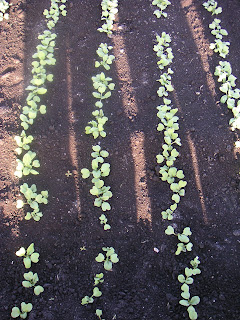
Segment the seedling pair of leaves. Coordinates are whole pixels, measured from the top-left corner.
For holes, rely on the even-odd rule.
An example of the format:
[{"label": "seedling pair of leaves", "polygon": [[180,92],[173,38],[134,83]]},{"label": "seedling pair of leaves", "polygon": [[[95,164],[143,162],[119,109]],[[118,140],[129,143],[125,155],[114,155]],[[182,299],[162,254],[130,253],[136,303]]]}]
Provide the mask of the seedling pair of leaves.
[{"label": "seedling pair of leaves", "polygon": [[209,0],[205,2],[204,1],[203,5],[207,11],[212,13],[212,15],[217,15],[221,13],[222,12],[222,8],[220,7],[218,7],[218,5],[217,1],[213,0]]},{"label": "seedling pair of leaves", "polygon": [[168,0],[153,0],[152,3],[152,5],[154,5],[158,7],[160,9],[155,10],[154,13],[158,19],[159,18],[162,16],[166,18],[167,17],[167,13],[166,12],[162,12],[172,3]]},{"label": "seedling pair of leaves", "polygon": [[108,157],[108,152],[100,149],[102,148],[98,145],[92,147],[93,151],[90,155],[94,158],[92,161],[92,171],[89,171],[89,170],[85,168],[81,170],[82,176],[85,180],[86,179],[92,175],[93,179],[91,180],[94,185],[90,190],[90,193],[95,196],[96,196],[94,203],[95,206],[100,207],[104,211],[110,210],[111,208],[110,204],[107,202],[112,196],[112,192],[110,191],[110,187],[105,187],[104,182],[101,178],[103,177],[107,177],[109,175],[110,171],[110,164],[104,162],[104,158]]},{"label": "seedling pair of leaves", "polygon": [[[47,25],[50,30],[55,27],[55,26],[59,19],[60,14],[62,14],[64,16],[68,15],[67,14],[66,7],[65,2],[66,4],[67,0],[51,0],[51,6],[49,10],[45,9],[43,13],[43,14],[46,18],[48,21],[47,20]],[[59,7],[58,3],[64,3],[61,5]]]},{"label": "seedling pair of leaves", "polygon": [[99,253],[95,260],[100,263],[104,262],[104,269],[108,271],[112,270],[113,263],[118,263],[119,261],[118,255],[115,253],[115,249],[112,247],[103,247],[102,250],[107,253],[104,254],[100,253]]},{"label": "seedling pair of leaves", "polygon": [[20,248],[16,253],[17,256],[20,257],[24,257],[23,260],[23,261],[25,268],[29,269],[31,267],[31,263],[37,263],[39,260],[39,253],[35,252],[34,249],[34,243],[33,243],[26,249],[23,247]]},{"label": "seedling pair of leaves", "polygon": [[17,200],[17,208],[21,208],[26,204],[28,204],[33,210],[33,212],[27,212],[26,216],[25,217],[26,220],[30,220],[32,218],[36,221],[40,220],[42,216],[42,212],[40,212],[39,205],[40,204],[47,204],[48,202],[48,191],[43,191],[39,194],[37,194],[37,188],[35,184],[33,184],[30,188],[27,183],[24,183],[24,184],[20,186],[20,192],[23,193],[25,198],[27,202],[25,203],[21,200]]},{"label": "seedling pair of leaves", "polygon": [[175,255],[179,255],[182,252],[191,251],[193,246],[193,245],[190,241],[189,237],[192,233],[189,227],[185,227],[182,233],[175,233],[174,228],[171,226],[167,226],[169,227],[165,230],[165,234],[169,235],[173,235],[177,236],[178,240],[180,241],[177,245],[177,249],[175,253]]},{"label": "seedling pair of leaves", "polygon": [[38,296],[39,295],[44,291],[44,288],[42,286],[38,285],[36,285],[39,280],[38,274],[37,273],[33,274],[33,272],[29,271],[31,272],[25,273],[24,274],[24,279],[26,280],[22,281],[22,283],[23,287],[27,288],[34,287],[34,294]]},{"label": "seedling pair of leaves", "polygon": [[96,274],[94,278],[94,287],[93,292],[91,296],[85,296],[82,300],[81,304],[83,305],[92,304],[94,301],[94,297],[99,297],[103,294],[97,286],[102,283],[104,282],[104,274],[102,273],[99,274]]},{"label": "seedling pair of leaves", "polygon": [[109,46],[105,43],[101,43],[99,47],[96,52],[99,57],[101,58],[101,61],[96,61],[95,63],[95,67],[97,68],[101,66],[103,66],[106,70],[110,70],[110,66],[115,58],[115,56],[110,54],[109,55],[109,51],[113,49],[113,47],[111,46]]},{"label": "seedling pair of leaves", "polygon": [[10,4],[5,0],[0,0],[0,22],[4,20],[2,19],[8,20],[9,18],[9,14],[5,12],[9,9],[9,8],[11,4]]},{"label": "seedling pair of leaves", "polygon": [[102,10],[102,15],[101,20],[103,20],[106,22],[101,26],[103,27],[98,28],[98,31],[107,33],[108,35],[112,34],[113,25],[115,18],[115,17],[118,12],[118,0],[102,0],[101,4]]},{"label": "seedling pair of leaves", "polygon": [[20,178],[23,176],[31,174],[36,175],[40,173],[34,169],[40,167],[40,161],[35,159],[36,155],[36,153],[31,151],[29,151],[23,156],[22,160],[18,159],[16,159],[17,163],[17,165],[15,173],[14,172],[15,176],[16,176]]},{"label": "seedling pair of leaves", "polygon": [[12,309],[11,316],[12,318],[16,318],[20,317],[22,319],[26,319],[28,315],[29,312],[31,312],[32,308],[33,307],[31,303],[27,303],[23,302],[21,304],[21,309],[20,309],[17,307],[13,307]]}]

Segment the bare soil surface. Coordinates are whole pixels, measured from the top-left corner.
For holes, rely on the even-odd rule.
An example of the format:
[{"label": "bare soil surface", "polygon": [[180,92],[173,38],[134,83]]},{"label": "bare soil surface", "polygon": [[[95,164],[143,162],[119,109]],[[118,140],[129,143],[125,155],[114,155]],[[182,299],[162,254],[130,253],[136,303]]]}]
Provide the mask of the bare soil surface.
[{"label": "bare soil surface", "polygon": [[[11,0],[10,20],[0,23],[0,234],[0,320],[10,319],[11,308],[23,301],[34,303],[28,320],[95,320],[95,306],[102,308],[106,319],[129,320],[188,319],[185,308],[179,305],[181,291],[177,277],[197,254],[200,259],[202,272],[191,287],[191,294],[200,296],[201,302],[196,308],[201,320],[240,320],[239,301],[239,256],[237,252],[240,234],[239,215],[240,168],[239,151],[233,146],[238,136],[229,129],[228,122],[232,115],[220,102],[219,86],[214,75],[215,67],[221,59],[208,48],[214,38],[207,27],[213,18],[203,7],[200,0],[173,0],[166,19],[156,19],[150,0],[119,0],[119,13],[112,38],[99,33],[101,11],[100,0],[68,0],[68,16],[60,19],[56,29],[57,36],[56,65],[53,69],[54,82],[49,85],[45,102],[48,107],[47,114],[38,118],[31,130],[35,138],[32,150],[36,151],[41,164],[40,175],[23,180],[29,184],[36,183],[39,190],[50,190],[49,204],[43,210],[44,216],[38,223],[24,220],[24,213],[17,210],[15,204],[19,196],[19,182],[14,176],[16,161],[14,136],[20,133],[19,113],[26,97],[24,89],[30,81],[32,56],[38,43],[37,35],[46,28],[42,13],[49,5],[49,0]],[[161,150],[163,138],[156,128],[158,122],[156,108],[161,102],[157,95],[159,72],[153,46],[156,33],[161,34],[164,30],[171,35],[174,60],[172,65],[174,92],[172,98],[179,111],[180,136],[182,141],[177,167],[184,170],[188,183],[185,196],[181,201],[173,222],[178,231],[189,225],[193,233],[191,237],[194,247],[191,253],[175,256],[176,239],[163,234],[168,224],[161,219],[161,211],[170,206],[171,194],[168,184],[160,181],[155,158]],[[109,118],[106,128],[107,136],[100,145],[110,152],[111,173],[105,183],[111,187],[113,194],[111,201],[112,209],[108,216],[112,229],[105,233],[98,221],[100,210],[93,205],[93,197],[88,193],[92,182],[81,179],[80,169],[90,166],[91,148],[95,141],[84,133],[85,125],[91,120],[94,103],[91,77],[100,71],[94,67],[97,48],[102,41],[113,45],[116,60],[108,74],[116,84],[116,89],[104,107],[104,112]],[[231,44],[228,60],[232,66],[234,75],[240,78],[240,19],[240,2],[236,0],[218,0],[219,5],[223,7],[222,26],[228,30]],[[82,297],[91,293],[94,274],[103,271],[95,259],[103,246],[113,246],[119,255],[120,261],[111,272],[106,273],[102,289],[103,294],[96,305],[81,306]],[[33,296],[32,290],[21,287],[24,266],[15,253],[21,246],[27,247],[32,241],[40,255],[40,262],[31,269],[38,274],[45,291],[38,297]],[[73,173],[69,178],[64,174],[69,170]]]}]

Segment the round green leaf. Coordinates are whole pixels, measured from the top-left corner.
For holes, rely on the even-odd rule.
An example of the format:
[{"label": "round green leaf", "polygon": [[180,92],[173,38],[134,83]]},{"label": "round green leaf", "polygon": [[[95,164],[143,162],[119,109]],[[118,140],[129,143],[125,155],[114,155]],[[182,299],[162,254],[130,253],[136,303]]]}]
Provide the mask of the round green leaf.
[{"label": "round green leaf", "polygon": [[96,261],[101,263],[102,262],[103,262],[105,258],[103,254],[101,253],[99,253],[97,257],[95,259]]},{"label": "round green leaf", "polygon": [[31,259],[28,257],[24,258],[23,260],[25,268],[29,269],[31,266]]},{"label": "round green leaf", "polygon": [[20,313],[21,313],[18,307],[13,307],[12,309],[11,316],[12,318],[16,318],[19,317]]},{"label": "round green leaf", "polygon": [[173,235],[174,233],[174,228],[172,226],[168,226],[166,230],[165,229],[165,234],[169,235]]},{"label": "round green leaf", "polygon": [[84,179],[85,179],[89,177],[90,175],[90,171],[87,169],[85,168],[81,170],[83,180]]},{"label": "round green leaf", "polygon": [[33,263],[37,263],[39,260],[39,253],[34,252],[31,256],[31,260]]},{"label": "round green leaf", "polygon": [[104,269],[108,271],[112,270],[112,262],[108,260],[107,259],[104,263]]},{"label": "round green leaf", "polygon": [[39,295],[44,291],[44,288],[41,286],[36,286],[34,289],[34,294],[38,296]]},{"label": "round green leaf", "polygon": [[111,207],[109,203],[107,202],[103,202],[102,205],[102,209],[103,211],[107,211],[111,210]]}]

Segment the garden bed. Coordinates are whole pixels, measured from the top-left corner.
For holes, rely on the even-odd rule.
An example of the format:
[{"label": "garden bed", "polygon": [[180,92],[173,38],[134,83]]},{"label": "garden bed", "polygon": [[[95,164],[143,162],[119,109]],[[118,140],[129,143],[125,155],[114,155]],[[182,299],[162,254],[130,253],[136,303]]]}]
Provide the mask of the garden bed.
[{"label": "garden bed", "polygon": [[[31,80],[32,56],[38,43],[37,35],[46,28],[42,13],[50,5],[48,0],[12,0],[9,20],[0,23],[0,117],[0,197],[0,299],[0,319],[9,319],[12,307],[24,301],[31,301],[34,307],[28,318],[32,320],[85,320],[96,319],[94,306],[81,306],[81,298],[90,293],[94,274],[102,271],[95,258],[103,246],[114,246],[120,260],[106,276],[99,303],[106,319],[128,320],[187,319],[187,311],[178,303],[181,291],[177,277],[189,263],[189,256],[175,256],[176,239],[165,236],[166,225],[160,213],[172,203],[168,185],[159,179],[156,155],[161,152],[162,136],[157,130],[156,108],[161,102],[157,95],[159,72],[153,47],[156,33],[160,34],[164,31],[170,34],[174,60],[171,66],[174,72],[172,82],[175,90],[172,101],[179,110],[179,133],[182,143],[177,164],[184,172],[188,183],[185,196],[180,202],[173,222],[180,230],[189,225],[193,233],[191,240],[194,245],[191,259],[198,255],[201,262],[201,274],[195,278],[192,293],[202,299],[196,308],[200,319],[228,320],[240,318],[238,305],[239,287],[239,262],[236,255],[240,237],[239,214],[240,167],[239,150],[233,147],[238,135],[231,131],[228,123],[232,112],[219,102],[221,96],[217,79],[214,75],[215,67],[221,59],[208,48],[213,39],[208,26],[213,17],[203,8],[201,0],[173,0],[167,11],[169,17],[158,19],[153,15],[154,8],[148,0],[119,0],[119,12],[111,38],[97,31],[101,24],[101,5],[96,0],[68,1],[68,17],[61,18],[56,27],[56,64],[53,68],[54,81],[48,85],[48,93],[43,99],[48,108],[46,114],[39,117],[30,131],[34,138],[33,148],[41,163],[40,174],[33,178],[40,190],[49,190],[49,202],[40,221],[25,221],[23,211],[16,210],[16,201],[19,197],[19,182],[14,175],[16,161],[14,136],[21,131],[19,119],[20,108],[26,97],[24,90]],[[96,74],[94,63],[98,46],[106,41],[112,45],[116,60],[108,73],[117,86],[103,108],[109,120],[106,126],[107,136],[100,145],[108,151],[111,174],[105,180],[112,190],[111,211],[108,216],[112,231],[105,232],[99,222],[99,209],[93,206],[93,197],[88,193],[92,183],[81,178],[81,169],[89,167],[94,139],[84,133],[94,107],[91,77]],[[219,0],[218,4],[223,8],[222,25],[228,30],[231,47],[228,59],[231,63],[234,75],[239,78],[240,4],[238,0],[225,1]],[[45,290],[40,297],[33,297],[32,292],[21,286],[24,265],[14,253],[22,246],[26,247],[33,242],[40,255],[37,271]],[[32,184],[31,177],[23,181]]]}]

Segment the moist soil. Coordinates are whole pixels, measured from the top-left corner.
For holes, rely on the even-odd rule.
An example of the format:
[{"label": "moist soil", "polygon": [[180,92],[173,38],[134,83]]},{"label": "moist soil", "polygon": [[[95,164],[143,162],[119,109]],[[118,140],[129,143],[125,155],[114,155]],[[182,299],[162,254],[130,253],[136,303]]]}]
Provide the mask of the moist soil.
[{"label": "moist soil", "polygon": [[[99,32],[101,12],[100,0],[68,0],[68,16],[61,18],[57,26],[56,65],[52,69],[54,80],[49,86],[44,102],[48,107],[46,115],[38,117],[30,132],[35,138],[32,147],[41,163],[40,174],[23,180],[29,184],[36,183],[39,190],[49,190],[49,203],[43,210],[44,216],[38,223],[24,220],[24,213],[16,209],[15,203],[19,196],[19,182],[14,176],[16,161],[14,136],[21,132],[19,114],[26,98],[25,88],[31,79],[32,56],[38,43],[37,35],[46,28],[42,13],[50,5],[48,0],[12,0],[9,20],[0,23],[0,149],[0,198],[0,320],[10,319],[11,308],[23,301],[32,303],[35,307],[27,319],[32,320],[96,320],[95,309],[102,308],[105,319],[131,320],[188,319],[186,308],[179,305],[181,290],[177,277],[197,254],[201,262],[201,275],[196,276],[190,294],[200,296],[201,302],[196,308],[200,319],[219,320],[240,319],[239,302],[239,262],[237,252],[240,234],[239,217],[239,150],[233,147],[238,135],[229,129],[230,111],[220,103],[219,84],[213,74],[215,67],[221,59],[209,49],[209,43],[215,41],[208,27],[213,18],[202,6],[203,1],[195,0],[172,1],[167,18],[156,19],[150,0],[119,0],[119,12],[112,38]],[[171,204],[171,194],[168,184],[159,179],[156,155],[161,152],[163,137],[156,129],[158,122],[155,109],[161,102],[157,95],[160,73],[153,47],[156,33],[161,34],[164,30],[171,35],[174,60],[171,66],[174,71],[172,79],[175,90],[171,98],[178,109],[181,143],[177,167],[184,170],[188,183],[185,197],[181,200],[172,224],[180,231],[188,225],[193,233],[191,237],[194,246],[192,252],[175,256],[177,242],[175,237],[165,236],[164,231],[168,224],[161,217],[161,212]],[[103,107],[109,120],[106,126],[107,136],[100,145],[110,153],[111,175],[105,179],[113,193],[111,213],[107,214],[112,229],[105,233],[98,220],[101,211],[93,205],[93,198],[90,194],[91,182],[81,178],[80,170],[91,163],[91,148],[95,141],[84,133],[85,126],[91,119],[94,106],[91,77],[99,72],[94,66],[96,50],[101,42],[113,45],[116,59],[110,71],[106,72],[115,81],[116,89]],[[240,2],[236,0],[218,0],[224,11],[221,15],[222,26],[229,31],[230,51],[228,59],[232,66],[234,75],[239,77],[240,71],[239,51],[240,37]],[[113,246],[121,259],[111,272],[105,272],[105,281],[101,286],[103,294],[93,305],[81,306],[82,296],[91,295],[94,274],[102,272],[102,266],[94,260],[103,246]],[[30,269],[38,274],[45,291],[39,297],[33,296],[32,290],[21,287],[25,268],[15,253],[21,246],[27,247],[32,241],[40,255],[40,261]],[[65,176],[69,169],[72,175]]]}]

